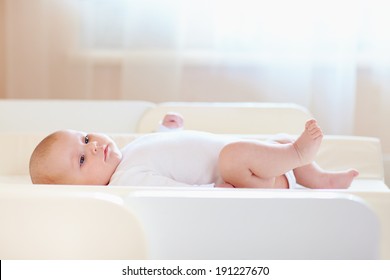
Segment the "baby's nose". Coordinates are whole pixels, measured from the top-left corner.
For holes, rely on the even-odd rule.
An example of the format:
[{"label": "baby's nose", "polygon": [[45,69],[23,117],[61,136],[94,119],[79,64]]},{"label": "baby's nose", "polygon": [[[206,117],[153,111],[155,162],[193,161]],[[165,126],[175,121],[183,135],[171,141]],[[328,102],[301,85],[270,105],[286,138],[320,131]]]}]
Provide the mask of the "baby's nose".
[{"label": "baby's nose", "polygon": [[95,141],[91,142],[90,143],[90,148],[92,152],[93,153],[97,153],[100,148],[102,148],[102,145],[99,145],[99,143]]}]

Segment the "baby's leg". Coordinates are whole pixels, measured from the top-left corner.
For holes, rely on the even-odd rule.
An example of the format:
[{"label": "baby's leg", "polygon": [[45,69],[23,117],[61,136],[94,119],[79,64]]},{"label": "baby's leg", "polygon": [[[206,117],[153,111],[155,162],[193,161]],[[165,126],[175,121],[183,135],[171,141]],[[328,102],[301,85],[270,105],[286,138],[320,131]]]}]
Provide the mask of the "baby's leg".
[{"label": "baby's leg", "polygon": [[359,172],[355,169],[351,169],[340,171],[326,171],[319,167],[315,162],[311,164],[307,165],[294,169],[294,173],[298,184],[309,188],[318,189],[343,189],[348,188],[351,184],[354,178],[358,176]]},{"label": "baby's leg", "polygon": [[282,187],[286,184],[281,184],[281,180],[286,179],[282,175],[288,171],[309,163],[313,160],[319,148],[322,138],[322,133],[315,120],[311,120],[306,123],[304,132],[293,143],[279,144],[274,144],[248,140],[236,142],[229,144],[222,149],[219,159],[219,169],[222,177],[226,182],[238,187],[259,187],[263,188]]},{"label": "baby's leg", "polygon": [[314,159],[320,147],[322,141],[323,135],[322,131],[315,120],[313,119],[306,122],[304,132],[292,143],[296,150],[300,158],[301,162],[300,166],[311,163]]},{"label": "baby's leg", "polygon": [[[297,168],[293,170],[298,184],[310,188],[317,189],[321,188],[325,189],[341,189],[349,187],[353,180],[359,173],[356,169],[350,169],[341,171],[337,171],[333,172],[324,170],[314,162]],[[295,142],[293,138],[287,135],[278,135],[272,140],[282,144],[290,143]]]}]

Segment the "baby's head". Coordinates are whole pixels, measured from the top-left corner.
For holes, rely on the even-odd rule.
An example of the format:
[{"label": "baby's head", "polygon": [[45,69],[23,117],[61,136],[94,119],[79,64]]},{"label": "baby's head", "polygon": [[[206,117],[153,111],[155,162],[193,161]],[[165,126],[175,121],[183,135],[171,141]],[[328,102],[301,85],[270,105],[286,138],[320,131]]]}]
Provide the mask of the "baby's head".
[{"label": "baby's head", "polygon": [[32,153],[29,166],[31,179],[34,184],[69,184],[92,185],[107,185],[121,160],[122,156],[120,150],[112,139],[105,135],[95,133],[87,134],[83,132],[70,130],[61,130],[49,135],[40,142]]}]

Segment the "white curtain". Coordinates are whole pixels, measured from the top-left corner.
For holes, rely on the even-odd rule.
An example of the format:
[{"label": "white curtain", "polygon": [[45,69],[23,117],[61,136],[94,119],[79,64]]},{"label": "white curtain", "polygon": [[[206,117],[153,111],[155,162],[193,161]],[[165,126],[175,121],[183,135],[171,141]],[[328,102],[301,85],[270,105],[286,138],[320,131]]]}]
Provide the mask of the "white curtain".
[{"label": "white curtain", "polygon": [[372,124],[379,122],[383,128],[390,117],[387,111],[390,93],[389,77],[390,55],[390,11],[388,1],[372,0],[128,0],[5,0],[6,56],[6,98],[52,98],[139,99],[155,101],[225,101],[292,102],[306,106],[322,124],[326,133],[339,134],[366,134],[390,138],[383,130],[364,125],[363,121]]}]

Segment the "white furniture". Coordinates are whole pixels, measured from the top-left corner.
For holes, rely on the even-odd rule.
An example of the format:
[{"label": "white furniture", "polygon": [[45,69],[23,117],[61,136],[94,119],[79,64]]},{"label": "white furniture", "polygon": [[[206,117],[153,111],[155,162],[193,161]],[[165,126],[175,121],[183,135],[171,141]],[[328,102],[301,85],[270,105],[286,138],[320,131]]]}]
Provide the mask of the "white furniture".
[{"label": "white furniture", "polygon": [[138,122],[145,111],[156,106],[154,103],[142,101],[87,100],[44,100],[4,99],[0,101],[0,132],[42,132],[46,133],[65,128],[86,131],[96,131],[108,133],[112,132],[121,133],[132,133],[136,132]]},{"label": "white furniture", "polygon": [[299,134],[304,126],[306,120],[310,118],[311,114],[306,108],[290,103],[247,103],[243,102],[231,103],[227,103],[187,102],[168,102],[161,103],[145,112],[139,122],[137,128],[137,133],[149,133],[155,131],[156,125],[163,117],[167,112],[176,112],[182,114],[184,118],[185,129],[207,131],[215,133],[234,134],[274,134],[278,133]]},{"label": "white furniture", "polygon": [[363,201],[352,195],[328,193],[250,191],[189,189],[171,188],[163,189],[143,187],[117,187],[113,188],[76,186],[20,186],[12,188],[8,185],[0,184],[0,222],[2,226],[0,233],[0,259],[208,259],[375,259],[380,257],[379,223],[374,213]]},{"label": "white furniture", "polygon": [[147,257],[147,245],[142,227],[137,218],[124,205],[124,201],[119,197],[108,193],[104,194],[93,191],[83,191],[75,189],[51,189],[27,187],[16,188],[0,185],[0,259],[7,259],[141,259]]},{"label": "white furniture", "polygon": [[[34,147],[48,132],[65,127],[90,131],[108,132],[121,147],[142,133],[152,131],[165,112],[173,111],[180,112],[185,118],[186,129],[202,129],[219,133],[240,134],[245,137],[265,138],[267,134],[282,132],[297,134],[302,130],[305,121],[311,114],[303,108],[293,104],[205,103],[168,103],[156,104],[139,101],[58,101],[0,100],[0,144],[2,148],[0,162],[0,222],[6,229],[0,236],[0,256],[4,259],[17,258],[46,258],[50,259],[67,258],[95,258],[212,259],[224,258],[229,259],[366,259],[379,258],[390,259],[390,192],[383,180],[383,167],[380,143],[377,138],[336,136],[325,137],[316,161],[326,169],[358,168],[360,175],[350,189],[342,191],[280,190],[220,190],[137,187],[36,186],[31,184],[28,174],[28,161]],[[108,237],[112,232],[103,230],[106,224],[115,230],[129,233],[115,236],[116,242]],[[75,235],[54,237],[57,229],[62,227]],[[93,222],[90,227],[85,221],[85,216],[75,215],[84,211],[90,212]],[[82,239],[93,230],[98,235],[92,240]],[[123,244],[132,250],[121,250],[119,244]],[[101,246],[101,254],[91,248]],[[22,117],[14,112],[24,112]],[[63,214],[64,221],[57,218]],[[64,213],[73,208],[69,215]],[[100,244],[106,239],[109,243]]]}]

